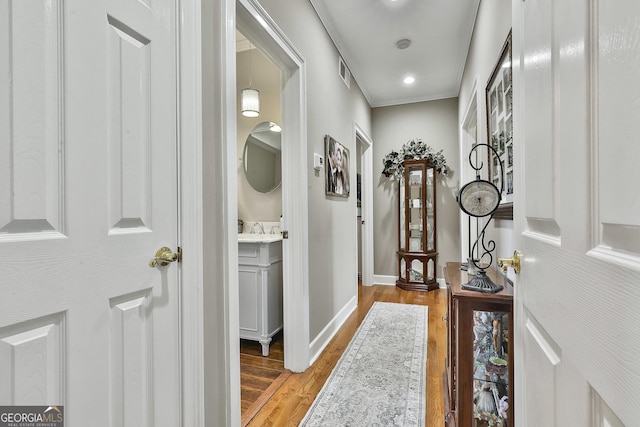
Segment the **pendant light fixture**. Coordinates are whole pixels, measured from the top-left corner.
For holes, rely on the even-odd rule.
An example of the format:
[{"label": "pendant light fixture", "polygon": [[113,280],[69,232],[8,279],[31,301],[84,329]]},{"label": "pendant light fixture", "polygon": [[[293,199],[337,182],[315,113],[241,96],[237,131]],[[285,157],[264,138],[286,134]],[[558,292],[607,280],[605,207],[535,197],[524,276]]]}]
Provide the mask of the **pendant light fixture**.
[{"label": "pendant light fixture", "polygon": [[250,118],[258,117],[260,113],[260,107],[259,90],[251,88],[252,82],[252,46],[250,42],[249,59],[249,87],[242,90],[241,95],[241,114],[246,117],[252,117]]}]

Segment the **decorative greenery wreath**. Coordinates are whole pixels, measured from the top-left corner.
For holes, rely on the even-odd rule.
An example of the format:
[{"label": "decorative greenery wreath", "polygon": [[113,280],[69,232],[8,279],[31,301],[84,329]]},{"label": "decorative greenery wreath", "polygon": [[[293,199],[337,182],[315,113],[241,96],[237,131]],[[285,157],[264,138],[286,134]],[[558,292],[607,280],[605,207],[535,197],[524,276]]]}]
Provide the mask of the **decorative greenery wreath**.
[{"label": "decorative greenery wreath", "polygon": [[387,177],[394,175],[398,180],[402,180],[404,175],[404,168],[403,164],[404,160],[419,159],[428,159],[434,166],[437,172],[446,176],[449,171],[444,154],[442,149],[436,151],[420,139],[416,138],[409,141],[402,146],[400,152],[392,151],[383,158],[383,169],[382,174]]}]

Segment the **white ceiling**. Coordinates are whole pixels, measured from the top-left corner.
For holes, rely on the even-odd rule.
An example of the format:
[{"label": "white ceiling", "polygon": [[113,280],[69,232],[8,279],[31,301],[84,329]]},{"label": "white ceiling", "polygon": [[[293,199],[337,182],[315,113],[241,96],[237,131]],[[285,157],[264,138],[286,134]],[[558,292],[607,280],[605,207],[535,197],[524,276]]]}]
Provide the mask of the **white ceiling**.
[{"label": "white ceiling", "polygon": [[[372,107],[384,106],[456,97],[458,93],[475,20],[480,0],[310,0],[358,84]],[[407,38],[413,41],[408,48],[401,50],[396,47],[396,41]],[[413,85],[407,86],[402,82],[406,75],[412,75],[417,79]]]}]

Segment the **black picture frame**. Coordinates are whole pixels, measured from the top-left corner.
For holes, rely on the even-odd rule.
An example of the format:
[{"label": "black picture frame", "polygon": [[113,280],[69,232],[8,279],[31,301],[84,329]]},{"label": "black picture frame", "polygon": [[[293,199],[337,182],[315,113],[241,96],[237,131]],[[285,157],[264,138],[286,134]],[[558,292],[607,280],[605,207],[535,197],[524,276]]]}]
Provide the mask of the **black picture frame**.
[{"label": "black picture frame", "polygon": [[349,168],[350,154],[348,149],[329,135],[325,135],[325,194],[331,196],[348,198],[350,194],[350,179]]},{"label": "black picture frame", "polygon": [[[487,141],[498,153],[498,158],[492,150],[488,150],[488,180],[495,183],[502,180],[504,189],[501,203],[493,217],[500,219],[513,219],[513,193],[514,189],[513,182],[514,167],[513,160],[513,86],[511,61],[512,57],[512,34],[510,30],[486,86],[487,134]],[[498,161],[503,163],[504,176],[500,177],[500,168],[495,167]],[[506,177],[510,178],[508,183]]]}]

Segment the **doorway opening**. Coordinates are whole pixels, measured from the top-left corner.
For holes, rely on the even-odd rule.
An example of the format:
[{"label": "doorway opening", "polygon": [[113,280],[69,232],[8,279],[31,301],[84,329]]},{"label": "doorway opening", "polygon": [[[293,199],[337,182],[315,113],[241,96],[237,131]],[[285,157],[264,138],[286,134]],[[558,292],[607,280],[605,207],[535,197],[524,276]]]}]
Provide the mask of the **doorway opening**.
[{"label": "doorway opening", "polygon": [[[303,58],[265,11],[254,0],[237,0],[236,5],[236,28],[271,62],[280,70],[281,75],[279,88],[281,100],[281,209],[282,217],[277,227],[289,237],[282,240],[282,304],[283,322],[286,327],[283,331],[284,368],[294,372],[303,372],[309,365],[309,312],[308,289],[308,237],[307,160],[306,104],[305,97],[306,65]],[[239,286],[238,281],[229,283],[229,295],[238,295]],[[236,396],[230,396],[235,402],[230,407],[239,407]],[[237,371],[229,374],[240,377],[239,363]],[[228,324],[236,329],[239,323],[232,321]],[[237,330],[229,330],[230,335],[238,334]],[[228,316],[238,316],[233,309]]]},{"label": "doorway opening", "polygon": [[360,279],[363,286],[371,286],[374,284],[373,275],[373,157],[372,140],[356,122],[354,125],[354,136],[356,143],[356,150],[358,181],[358,193],[356,219],[358,221],[357,228],[357,236],[356,241],[358,248],[356,252],[356,262],[358,266],[358,279]]},{"label": "doorway opening", "polygon": [[[275,390],[275,385],[283,382],[280,378],[284,373],[283,270],[281,222],[282,214],[282,153],[281,72],[251,41],[236,29],[236,91],[240,114],[237,114],[237,134],[239,159],[237,173],[238,231],[239,236],[238,247],[239,324],[241,413],[242,426],[249,422]],[[257,102],[245,99],[246,89],[258,95]]]}]

